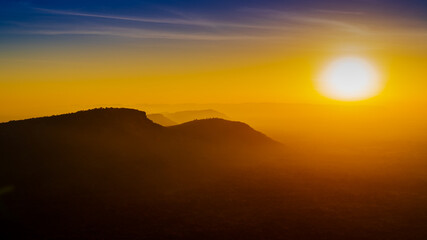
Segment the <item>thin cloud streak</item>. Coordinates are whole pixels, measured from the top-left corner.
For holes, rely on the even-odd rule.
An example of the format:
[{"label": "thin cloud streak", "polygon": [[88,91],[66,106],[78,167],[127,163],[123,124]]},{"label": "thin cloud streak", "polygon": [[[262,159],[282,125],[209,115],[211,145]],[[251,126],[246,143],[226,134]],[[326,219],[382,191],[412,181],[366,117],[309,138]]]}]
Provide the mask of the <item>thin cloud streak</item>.
[{"label": "thin cloud streak", "polygon": [[88,29],[88,30],[81,29],[77,30],[36,30],[16,32],[15,33],[27,34],[46,35],[93,35],[118,37],[140,39],[156,39],[179,40],[203,40],[207,41],[226,40],[246,40],[285,39],[285,37],[275,36],[259,36],[236,34],[222,34],[190,33],[180,33],[164,32],[145,30],[138,29],[120,28],[104,28],[106,29],[92,30]]},{"label": "thin cloud streak", "polygon": [[359,11],[344,11],[336,10],[320,9],[313,9],[313,11],[321,13],[331,14],[335,14],[350,15],[363,15],[366,13]]},{"label": "thin cloud streak", "polygon": [[87,17],[108,19],[128,21],[148,23],[168,24],[173,25],[181,25],[194,26],[209,27],[216,28],[214,27],[245,28],[250,28],[273,29],[277,29],[277,27],[264,25],[246,24],[234,23],[230,23],[217,21],[213,21],[197,19],[190,19],[168,18],[158,18],[136,17],[132,17],[112,15],[108,15],[87,13],[76,12],[56,10],[51,9],[39,8],[33,8],[36,10],[43,12],[52,14],[74,16]]},{"label": "thin cloud streak", "polygon": [[331,27],[343,31],[358,34],[365,34],[367,30],[364,30],[357,26],[344,21],[326,18],[316,17],[318,16],[312,16],[309,14],[293,13],[285,11],[274,10],[268,9],[261,9],[245,8],[240,11],[248,12],[252,13],[267,19],[281,20],[285,20],[290,21],[296,23],[302,23],[314,25],[319,25]]},{"label": "thin cloud streak", "polygon": [[[238,36],[228,36],[221,33],[204,34],[194,33],[180,33],[163,31],[153,33],[152,31],[142,30],[137,34],[137,38],[147,38],[188,39],[202,40],[211,39],[256,39],[281,38],[277,35],[282,35],[293,34],[295,29],[294,24],[321,25],[337,28],[344,31],[363,35],[364,31],[350,24],[338,21],[313,17],[305,14],[298,14],[281,11],[257,9],[244,9],[243,11],[255,13],[247,17],[259,22],[263,20],[264,24],[248,24],[236,22],[226,22],[210,20],[196,19],[164,18],[138,17],[134,17],[110,15],[76,12],[41,8],[34,8],[36,10],[51,14],[108,19],[126,21],[160,24],[180,25],[204,27],[208,30],[219,30],[234,29]],[[34,31],[39,33],[48,35],[54,32],[57,34],[72,34],[72,33],[88,35],[111,35],[135,38],[135,33],[127,33],[112,31],[87,31],[83,30],[77,31],[49,31],[44,30],[40,31]],[[250,29],[268,31],[263,37],[255,36],[256,33],[242,35]],[[144,32],[147,36],[142,36]]]},{"label": "thin cloud streak", "polygon": [[[103,25],[71,25],[66,25],[59,23],[56,25],[41,25],[26,28],[16,33],[21,34],[56,35],[97,35],[141,39],[200,40],[242,40],[297,39],[300,33],[313,32],[320,30],[329,32],[329,36],[338,36],[336,31],[369,38],[375,35],[380,35],[394,37],[397,35],[421,39],[425,38],[425,31],[415,31],[407,28],[406,32],[391,30],[393,31],[376,31],[375,26],[361,27],[366,25],[360,24],[356,25],[347,21],[342,21],[334,18],[321,16],[311,13],[297,13],[285,11],[266,9],[251,9],[249,8],[239,9],[240,13],[244,13],[242,17],[253,22],[257,22],[260,24],[250,24],[242,23],[243,20],[232,22],[199,19],[192,19],[192,17],[180,12],[180,15],[185,18],[165,18],[133,17],[75,12],[40,8],[34,8],[40,11],[45,12],[50,14],[97,18],[148,23],[178,25],[195,26],[199,27],[189,30],[183,31],[178,28],[174,29],[165,29],[153,30],[157,26],[122,27],[113,26],[108,23],[103,23]],[[325,10],[332,15],[335,11]],[[343,12],[344,15],[350,12]]]}]

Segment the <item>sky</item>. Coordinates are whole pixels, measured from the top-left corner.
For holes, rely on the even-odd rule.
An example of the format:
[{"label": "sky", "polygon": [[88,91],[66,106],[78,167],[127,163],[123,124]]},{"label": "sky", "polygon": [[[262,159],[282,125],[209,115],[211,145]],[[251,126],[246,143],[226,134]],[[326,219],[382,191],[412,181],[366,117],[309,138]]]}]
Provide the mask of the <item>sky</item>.
[{"label": "sky", "polygon": [[294,0],[284,1],[262,0],[209,1],[205,0],[97,1],[16,1],[2,0],[0,7],[0,121],[26,115],[40,115],[96,106],[177,103],[233,103],[256,102],[332,103],[317,92],[313,82],[327,63],[340,56],[358,56],[369,60],[378,68],[386,84],[382,93],[368,102],[378,104],[405,103],[427,103],[424,92],[427,86],[427,2],[422,0],[355,0],[351,1],[331,0]]}]

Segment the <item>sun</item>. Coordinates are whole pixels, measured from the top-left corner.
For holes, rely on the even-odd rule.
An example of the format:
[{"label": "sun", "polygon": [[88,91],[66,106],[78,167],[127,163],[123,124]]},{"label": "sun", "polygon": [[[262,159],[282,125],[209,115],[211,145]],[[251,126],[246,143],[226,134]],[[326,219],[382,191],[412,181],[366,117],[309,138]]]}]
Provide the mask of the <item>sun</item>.
[{"label": "sun", "polygon": [[317,80],[317,88],[321,94],[333,99],[345,101],[355,101],[362,100],[373,97],[381,91],[382,85],[378,71],[369,61],[359,57],[341,57],[328,64],[322,72]]}]

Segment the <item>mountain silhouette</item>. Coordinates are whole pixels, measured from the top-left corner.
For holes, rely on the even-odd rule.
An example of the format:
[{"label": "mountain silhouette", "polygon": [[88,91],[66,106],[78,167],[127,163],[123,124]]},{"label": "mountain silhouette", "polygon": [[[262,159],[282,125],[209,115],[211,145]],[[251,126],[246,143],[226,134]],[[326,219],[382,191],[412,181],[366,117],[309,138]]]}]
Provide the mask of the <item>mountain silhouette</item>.
[{"label": "mountain silhouette", "polygon": [[177,125],[177,123],[168,118],[162,114],[148,114],[147,117],[154,122],[163,126],[168,126]]},{"label": "mountain silhouette", "polygon": [[216,118],[210,118],[212,119],[195,120],[178,125],[169,127],[173,131],[200,141],[206,141],[212,143],[218,143],[239,145],[243,144],[260,146],[267,145],[279,145],[279,143],[269,138],[263,134],[253,129],[248,125],[240,122],[232,121]]},{"label": "mountain silhouette", "polygon": [[183,123],[188,122],[194,120],[199,120],[204,119],[215,118],[228,119],[228,117],[224,114],[212,109],[207,109],[205,110],[192,110],[182,111],[171,113],[163,113],[164,116],[170,119],[175,122],[179,123]]},{"label": "mountain silhouette", "polygon": [[[172,217],[168,214],[159,212],[162,207],[171,211],[178,205],[167,206],[163,195],[199,188],[208,182],[221,176],[224,172],[218,169],[239,161],[248,162],[258,154],[256,150],[271,148],[282,151],[281,145],[242,123],[216,119],[199,120],[171,127],[164,127],[148,119],[145,112],[130,109],[102,108],[68,114],[0,123],[0,150],[1,154],[0,171],[0,209],[1,217],[0,225],[9,230],[1,233],[5,238],[40,239],[84,238],[115,238],[128,234],[140,240],[142,236],[167,238],[172,232],[161,233],[163,228],[171,224],[165,218]],[[131,234],[137,229],[141,230],[135,235]],[[120,225],[120,230],[111,227]],[[116,222],[120,218],[124,218],[123,222]],[[137,213],[132,213],[136,205]],[[172,196],[173,202],[178,198]]]},{"label": "mountain silhouette", "polygon": [[206,154],[206,149],[216,149],[209,154],[224,154],[229,155],[234,153],[247,151],[248,148],[253,150],[265,147],[273,147],[280,148],[281,145],[243,123],[217,119],[211,119],[199,120],[169,127],[165,127],[155,123],[147,117],[145,112],[129,109],[105,108],[107,109],[96,109],[69,114],[10,122],[0,124],[0,141],[4,147],[10,149],[27,147],[26,152],[33,151],[53,151],[57,148],[77,149],[73,152],[82,152],[79,150],[88,148],[88,151],[105,151],[120,152],[142,156],[159,157],[167,154],[187,152],[191,151],[192,155]]},{"label": "mountain silhouette", "polygon": [[[130,109],[102,108],[55,116],[0,123],[0,239],[231,239],[328,239],[424,239],[426,232],[424,225],[425,214],[412,206],[423,204],[426,197],[424,185],[411,184],[409,180],[400,180],[389,174],[357,177],[350,171],[339,174],[331,163],[325,171],[312,161],[307,165],[300,165],[290,159],[288,151],[282,145],[243,123],[214,118],[192,121],[169,127],[162,126],[150,120],[144,112]],[[318,155],[307,153],[317,161]],[[419,219],[416,223],[409,219]]]}]

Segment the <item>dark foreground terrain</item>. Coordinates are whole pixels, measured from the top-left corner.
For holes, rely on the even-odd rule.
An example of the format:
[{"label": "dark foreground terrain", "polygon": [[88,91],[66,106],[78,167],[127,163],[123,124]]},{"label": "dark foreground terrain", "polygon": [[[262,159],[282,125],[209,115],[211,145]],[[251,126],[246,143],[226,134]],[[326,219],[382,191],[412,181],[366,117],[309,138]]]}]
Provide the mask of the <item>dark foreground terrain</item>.
[{"label": "dark foreground terrain", "polygon": [[405,169],[389,164],[378,164],[373,167],[335,167],[334,163],[317,165],[308,160],[321,158],[313,152],[296,153],[242,123],[216,119],[197,120],[165,128],[149,120],[144,112],[128,109],[96,109],[76,113],[0,124],[0,189],[1,239],[427,239],[427,177],[419,164],[405,165]]}]

